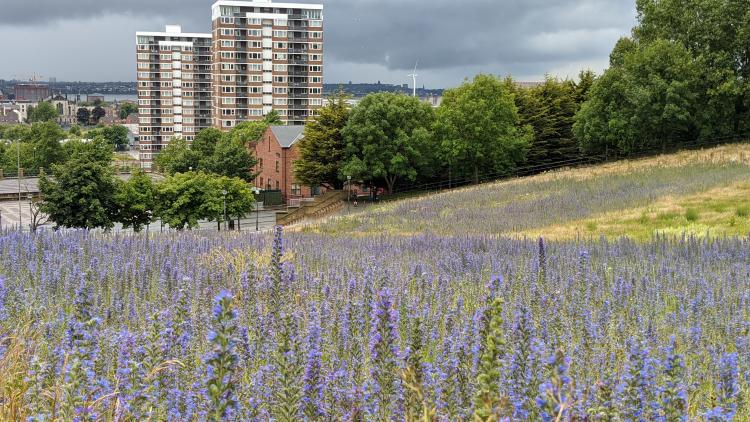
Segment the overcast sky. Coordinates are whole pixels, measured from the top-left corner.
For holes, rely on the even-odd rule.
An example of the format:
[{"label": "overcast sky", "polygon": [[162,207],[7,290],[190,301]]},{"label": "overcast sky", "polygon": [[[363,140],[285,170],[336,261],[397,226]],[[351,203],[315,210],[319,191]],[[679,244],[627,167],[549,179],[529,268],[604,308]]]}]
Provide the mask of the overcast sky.
[{"label": "overcast sky", "polygon": [[[419,85],[434,88],[455,86],[465,78],[480,72],[514,76],[518,80],[540,80],[546,74],[574,78],[581,69],[590,68],[600,73],[607,65],[609,52],[618,38],[628,34],[635,21],[635,0],[325,0],[325,83],[362,82],[407,83],[415,61],[419,62]],[[210,0],[0,0],[0,78],[29,79],[34,72],[46,79],[96,81],[135,80],[135,31],[162,31],[165,24],[181,24],[186,31],[207,33],[210,29]]]}]

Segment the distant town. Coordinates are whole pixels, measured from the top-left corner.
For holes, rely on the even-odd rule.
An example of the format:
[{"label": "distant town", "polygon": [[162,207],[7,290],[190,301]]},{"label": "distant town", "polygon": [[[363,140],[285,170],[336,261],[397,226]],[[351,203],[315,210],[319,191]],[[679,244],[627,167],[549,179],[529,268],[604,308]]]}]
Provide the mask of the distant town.
[{"label": "distant town", "polygon": [[[134,99],[137,95],[137,82],[122,82],[114,81],[110,82],[58,81],[52,78],[44,82],[32,81],[8,80],[0,79],[0,99],[15,100],[15,89],[18,84],[39,84],[48,86],[51,95],[66,96],[73,101],[80,95],[80,101],[84,101],[87,95],[101,94],[108,98]],[[396,92],[411,94],[412,90],[407,83],[399,85],[378,82],[356,83],[349,81],[337,83],[323,83],[323,89],[324,95],[332,94],[340,89],[356,98],[363,97],[370,93],[385,92]],[[427,88],[423,86],[417,88],[417,95],[423,98],[440,97],[443,92],[443,88]]]}]

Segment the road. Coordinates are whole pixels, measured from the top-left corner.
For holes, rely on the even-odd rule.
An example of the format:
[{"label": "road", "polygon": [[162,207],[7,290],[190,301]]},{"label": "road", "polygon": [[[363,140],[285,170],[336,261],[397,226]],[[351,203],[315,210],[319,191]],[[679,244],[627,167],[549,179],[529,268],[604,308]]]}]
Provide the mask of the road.
[{"label": "road", "polygon": [[[17,201],[4,201],[0,203],[0,227],[5,228],[11,228],[18,227],[19,221],[19,206]],[[267,230],[272,229],[275,225],[275,211],[262,211],[258,214],[259,230]],[[27,230],[30,222],[30,202],[26,199],[21,202],[21,223]],[[240,221],[240,229],[243,231],[255,231],[256,214],[253,213]],[[199,230],[217,230],[217,223],[204,221],[199,223]],[[167,228],[162,228],[160,222],[157,221],[149,226],[149,231],[154,232]],[[122,230],[121,225],[116,225],[113,230]],[[49,223],[42,226],[45,227],[52,227],[53,223]]]}]

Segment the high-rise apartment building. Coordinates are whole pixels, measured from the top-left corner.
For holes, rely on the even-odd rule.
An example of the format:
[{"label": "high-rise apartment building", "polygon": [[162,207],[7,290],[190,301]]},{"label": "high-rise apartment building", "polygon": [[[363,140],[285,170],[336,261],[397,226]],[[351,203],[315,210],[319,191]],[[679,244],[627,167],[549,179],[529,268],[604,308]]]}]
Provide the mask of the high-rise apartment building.
[{"label": "high-rise apartment building", "polygon": [[212,125],[212,115],[211,34],[193,33],[183,33],[180,26],[167,26],[165,32],[137,32],[137,77],[139,118],[140,160],[144,168],[151,168],[153,157],[173,139],[179,137],[191,142],[198,131]]},{"label": "high-rise apartment building", "polygon": [[276,110],[284,123],[291,125],[302,125],[322,104],[323,74],[323,6],[318,4],[275,3],[268,0],[241,1],[220,0],[212,6],[213,64],[213,114],[214,126],[227,130],[242,121],[261,119],[272,110]]}]

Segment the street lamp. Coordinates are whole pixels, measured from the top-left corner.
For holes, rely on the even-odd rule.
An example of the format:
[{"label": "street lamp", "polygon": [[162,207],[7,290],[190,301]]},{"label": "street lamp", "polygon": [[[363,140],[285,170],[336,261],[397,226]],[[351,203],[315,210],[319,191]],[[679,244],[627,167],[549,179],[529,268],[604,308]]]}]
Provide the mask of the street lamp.
[{"label": "street lamp", "polygon": [[260,188],[256,186],[252,187],[252,191],[255,197],[255,211],[256,217],[256,231],[259,231],[259,208],[258,203],[257,196],[260,192]]},{"label": "street lamp", "polygon": [[347,177],[347,188],[348,192],[347,197],[347,213],[351,212],[350,211],[351,191],[351,180],[352,178],[349,174]]},{"label": "street lamp", "polygon": [[35,231],[34,226],[35,222],[34,221],[33,198],[33,196],[31,192],[30,191],[27,195],[27,197],[29,201],[29,205],[30,221],[29,223],[30,231]]},{"label": "street lamp", "polygon": [[222,190],[223,200],[223,207],[224,223],[224,227],[226,231],[227,229],[227,223],[226,204],[226,200],[227,192],[224,188],[224,190]]}]

